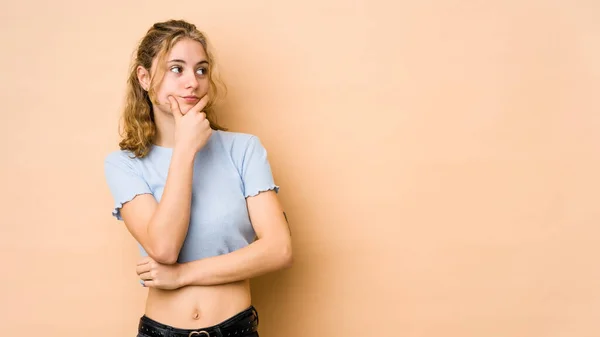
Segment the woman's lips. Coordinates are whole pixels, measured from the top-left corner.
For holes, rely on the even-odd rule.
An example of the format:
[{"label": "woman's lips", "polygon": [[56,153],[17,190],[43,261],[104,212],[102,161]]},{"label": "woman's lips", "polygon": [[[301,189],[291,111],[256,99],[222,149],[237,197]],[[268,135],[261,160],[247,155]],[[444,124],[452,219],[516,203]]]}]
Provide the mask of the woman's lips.
[{"label": "woman's lips", "polygon": [[185,96],[181,98],[187,103],[195,103],[200,99],[196,96]]}]

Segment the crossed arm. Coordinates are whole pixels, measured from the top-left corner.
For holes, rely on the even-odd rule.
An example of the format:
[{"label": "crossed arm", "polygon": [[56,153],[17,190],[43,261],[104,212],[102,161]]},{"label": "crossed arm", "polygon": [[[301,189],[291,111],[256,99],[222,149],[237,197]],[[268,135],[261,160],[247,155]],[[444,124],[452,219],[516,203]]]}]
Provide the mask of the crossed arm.
[{"label": "crossed arm", "polygon": [[205,286],[229,283],[247,279],[291,266],[292,262],[292,255],[291,236],[286,216],[275,192],[271,190],[247,198],[247,205],[251,222],[257,235],[257,240],[245,247],[230,253],[198,260],[181,264],[176,263],[168,264],[159,262],[149,256],[144,258],[138,263],[136,271],[145,286],[166,289],[174,289],[190,285],[200,285]]}]

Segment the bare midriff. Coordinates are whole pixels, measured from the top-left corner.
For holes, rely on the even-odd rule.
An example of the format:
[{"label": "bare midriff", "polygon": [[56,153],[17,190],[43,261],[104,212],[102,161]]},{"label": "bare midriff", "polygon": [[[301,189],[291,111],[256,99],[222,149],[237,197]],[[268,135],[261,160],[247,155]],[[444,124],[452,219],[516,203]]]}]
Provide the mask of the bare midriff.
[{"label": "bare midriff", "polygon": [[249,280],[226,284],[210,286],[188,286],[173,290],[162,290],[154,288],[149,288],[145,312],[146,316],[160,323],[183,329],[196,329],[215,325],[248,308],[251,304],[251,297]]}]

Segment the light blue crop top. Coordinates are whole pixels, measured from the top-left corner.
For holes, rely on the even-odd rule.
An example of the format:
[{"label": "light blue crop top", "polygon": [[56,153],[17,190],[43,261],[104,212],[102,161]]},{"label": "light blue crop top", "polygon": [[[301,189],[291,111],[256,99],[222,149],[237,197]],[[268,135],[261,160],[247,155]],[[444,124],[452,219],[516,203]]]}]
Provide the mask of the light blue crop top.
[{"label": "light blue crop top", "polygon": [[[231,252],[248,245],[255,240],[255,233],[250,220],[246,204],[246,197],[255,195],[262,191],[273,190],[278,193],[279,187],[274,182],[266,151],[257,137],[249,134],[213,130],[211,137],[203,148],[196,155],[194,162],[193,180],[190,219],[187,235],[179,255],[178,262],[182,263]],[[160,202],[167,176],[173,149],[153,145],[147,157],[134,159],[132,152],[119,150],[112,152],[105,158],[104,166],[106,180],[114,200],[112,215],[121,220],[120,210],[124,203],[132,200],[136,195],[151,194]],[[148,256],[142,246],[138,243],[141,255]]]}]

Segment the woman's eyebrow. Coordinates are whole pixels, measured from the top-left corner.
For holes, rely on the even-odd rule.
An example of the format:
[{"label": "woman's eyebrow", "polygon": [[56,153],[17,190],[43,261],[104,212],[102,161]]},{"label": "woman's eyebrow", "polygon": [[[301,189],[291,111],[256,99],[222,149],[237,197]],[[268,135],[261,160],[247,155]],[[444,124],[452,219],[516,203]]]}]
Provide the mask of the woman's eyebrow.
[{"label": "woman's eyebrow", "polygon": [[[183,60],[179,59],[174,59],[167,62],[170,63],[181,63],[185,64],[187,63]],[[204,60],[202,60],[200,61],[195,65],[203,64],[204,63],[208,64],[208,61]]]}]

